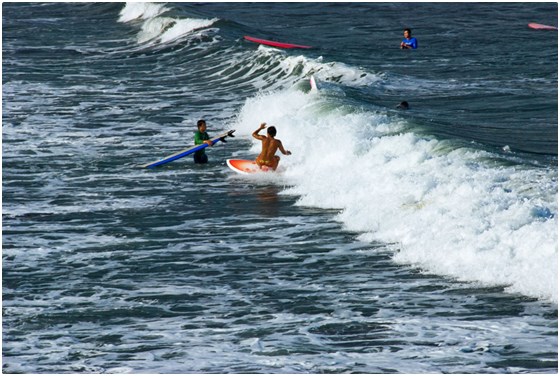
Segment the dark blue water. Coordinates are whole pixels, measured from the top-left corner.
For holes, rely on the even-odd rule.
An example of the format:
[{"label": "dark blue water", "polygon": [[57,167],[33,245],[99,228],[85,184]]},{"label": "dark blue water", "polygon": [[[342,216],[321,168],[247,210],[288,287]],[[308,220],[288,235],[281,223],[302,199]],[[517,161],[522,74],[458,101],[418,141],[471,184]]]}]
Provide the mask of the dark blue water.
[{"label": "dark blue water", "polygon": [[[3,3],[2,192],[3,373],[557,373],[558,139],[558,32],[528,29],[529,21],[557,26],[557,3],[211,3],[77,3]],[[227,158],[255,158],[261,148],[249,137],[262,121],[275,126],[291,156],[282,156],[280,174],[237,175],[224,164]],[[138,166],[190,146],[199,118],[206,118],[211,136],[235,128],[237,137],[208,149],[209,163],[199,167],[188,157],[151,171]],[[243,35],[313,46],[311,50],[277,50],[243,40]],[[399,50],[403,27],[411,27],[420,44],[416,51]],[[407,112],[395,108],[403,99],[411,105]],[[318,82],[318,92],[310,91],[310,76]]]}]

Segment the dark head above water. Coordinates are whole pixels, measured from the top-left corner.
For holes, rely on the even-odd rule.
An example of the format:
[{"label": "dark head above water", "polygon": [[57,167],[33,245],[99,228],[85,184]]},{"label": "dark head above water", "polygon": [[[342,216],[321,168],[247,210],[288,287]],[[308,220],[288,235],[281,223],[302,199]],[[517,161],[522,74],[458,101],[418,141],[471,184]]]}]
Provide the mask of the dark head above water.
[{"label": "dark head above water", "polygon": [[398,105],[397,106],[398,109],[406,110],[409,109],[409,105],[408,102],[404,101],[402,102]]}]

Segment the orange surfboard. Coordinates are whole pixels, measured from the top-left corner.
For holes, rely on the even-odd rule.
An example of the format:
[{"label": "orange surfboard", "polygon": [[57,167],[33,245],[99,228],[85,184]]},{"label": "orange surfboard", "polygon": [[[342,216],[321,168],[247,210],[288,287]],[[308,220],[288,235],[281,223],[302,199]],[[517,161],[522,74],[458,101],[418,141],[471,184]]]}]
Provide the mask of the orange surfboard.
[{"label": "orange surfboard", "polygon": [[231,169],[237,173],[242,174],[251,174],[261,172],[268,172],[268,171],[272,172],[273,170],[265,166],[261,170],[254,160],[229,159],[227,159],[226,162]]}]

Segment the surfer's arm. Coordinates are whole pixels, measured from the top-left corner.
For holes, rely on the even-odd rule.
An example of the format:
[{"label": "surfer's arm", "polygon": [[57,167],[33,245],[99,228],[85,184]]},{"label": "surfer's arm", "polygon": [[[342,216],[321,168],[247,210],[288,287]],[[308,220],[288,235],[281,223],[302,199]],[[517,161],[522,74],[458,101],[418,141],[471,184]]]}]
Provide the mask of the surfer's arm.
[{"label": "surfer's arm", "polygon": [[417,42],[416,38],[411,38],[410,40],[406,40],[406,39],[401,42],[401,49],[416,49],[417,47]]},{"label": "surfer's arm", "polygon": [[201,138],[201,134],[197,132],[196,134],[195,132],[194,142],[195,140],[195,145],[201,145],[199,144],[205,143],[209,145],[209,146],[213,146],[213,144],[211,140],[204,140]]},{"label": "surfer's arm", "polygon": [[260,127],[252,133],[252,135],[255,139],[262,140],[266,138],[265,136],[259,135],[259,132],[264,129],[266,128],[266,123],[261,123]]},{"label": "surfer's arm", "polygon": [[281,154],[287,155],[291,155],[291,152],[289,150],[285,150],[281,142],[281,141],[278,140],[278,149],[283,153]]}]

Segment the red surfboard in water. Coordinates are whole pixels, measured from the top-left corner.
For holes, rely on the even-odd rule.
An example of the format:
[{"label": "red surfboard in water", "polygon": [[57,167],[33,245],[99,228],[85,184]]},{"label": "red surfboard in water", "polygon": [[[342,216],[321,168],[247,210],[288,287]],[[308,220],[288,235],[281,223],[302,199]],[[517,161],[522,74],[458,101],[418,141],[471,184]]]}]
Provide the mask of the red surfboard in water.
[{"label": "red surfboard in water", "polygon": [[227,159],[226,162],[228,166],[234,171],[240,174],[251,174],[261,172],[265,172],[272,171],[272,169],[267,168],[261,169],[254,160]]},{"label": "red surfboard in water", "polygon": [[265,174],[270,174],[281,173],[285,171],[285,168],[282,166],[278,167],[276,171],[269,167],[265,166],[259,167],[255,161],[255,160],[228,159],[227,159],[226,162],[228,167],[232,170],[239,174],[249,175],[262,173]]},{"label": "red surfboard in water", "polygon": [[529,23],[528,26],[529,28],[541,30],[558,30],[558,28],[553,26],[546,25],[535,23]]},{"label": "red surfboard in water", "polygon": [[244,36],[244,40],[245,39],[249,41],[257,43],[274,47],[289,49],[294,48],[309,49],[313,47],[309,46],[295,44],[278,42],[267,40],[252,37],[248,36]]}]

